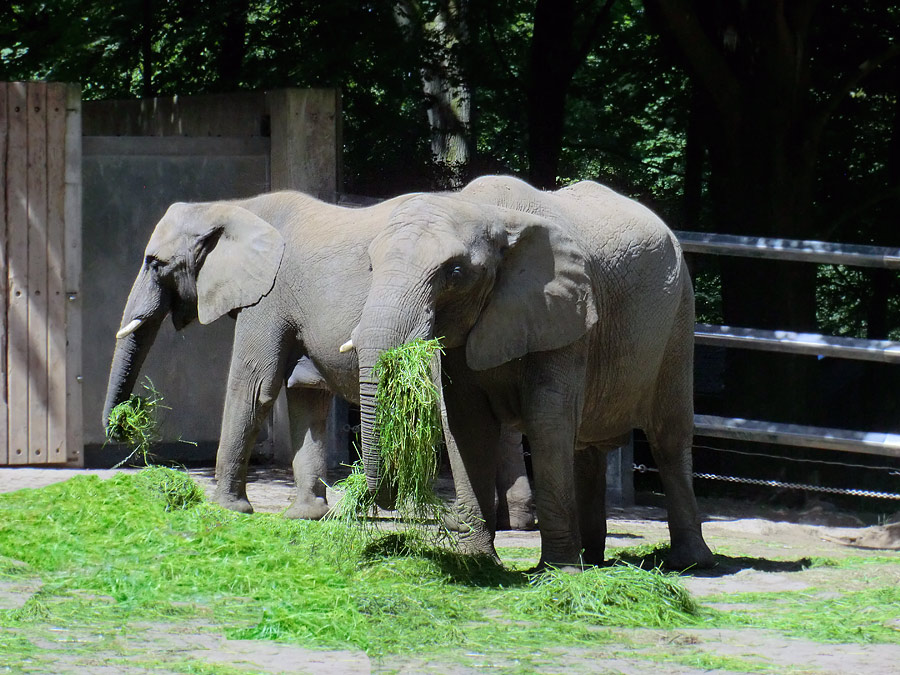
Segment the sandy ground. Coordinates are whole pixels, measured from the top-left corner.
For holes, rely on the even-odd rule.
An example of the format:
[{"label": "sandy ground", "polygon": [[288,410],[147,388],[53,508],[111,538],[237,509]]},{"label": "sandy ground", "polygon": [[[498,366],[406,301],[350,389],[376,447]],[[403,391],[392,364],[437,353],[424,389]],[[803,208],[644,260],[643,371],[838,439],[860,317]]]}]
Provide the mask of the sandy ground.
[{"label": "sandy ground", "polygon": [[[701,507],[708,515],[703,531],[710,546],[723,557],[719,568],[710,573],[685,577],[686,586],[698,598],[730,593],[793,591],[826,587],[851,588],[862,581],[849,578],[826,578],[828,568],[805,567],[798,561],[810,556],[833,557],[866,554],[889,555],[900,548],[900,525],[865,528],[853,515],[838,513],[823,503],[803,511],[762,511],[746,504],[701,500]],[[453,663],[417,658],[393,658],[375,664],[362,652],[318,652],[273,642],[227,640],[207,626],[198,625],[193,629],[137,625],[127,638],[129,650],[152,649],[164,664],[168,657],[195,659],[210,664],[225,664],[252,673],[477,673],[516,670],[516,663],[487,663],[482,655],[465,653]],[[770,631],[745,630],[623,631],[623,642],[634,642],[675,655],[708,652],[758,663],[774,672],[807,673],[816,675],[854,673],[893,675],[900,673],[900,645],[825,644],[784,637]],[[593,649],[553,651],[540,655],[536,672],[559,673],[621,673],[637,675],[662,672],[691,674],[711,671],[672,663],[660,664],[631,655],[623,645]],[[667,540],[665,513],[661,508],[639,506],[611,511],[608,547],[630,546]],[[251,470],[247,494],[258,512],[280,512],[290,504],[294,486],[289,471],[265,468]],[[108,478],[114,470],[90,470],[0,468],[0,492],[39,487],[88,472]],[[142,673],[151,671],[138,667],[101,665],[85,663],[55,643],[45,648],[60,653],[51,670],[28,670],[24,672],[83,673]],[[20,606],[36,589],[19,580],[16,584],[0,583],[0,608]],[[540,547],[537,532],[500,532],[497,537],[497,547]],[[194,469],[191,474],[209,493],[213,486],[212,469]],[[59,637],[62,643],[90,639],[74,626]],[[896,576],[894,583],[900,584],[900,566],[890,564],[883,573]],[[900,631],[900,607],[896,627]]]}]

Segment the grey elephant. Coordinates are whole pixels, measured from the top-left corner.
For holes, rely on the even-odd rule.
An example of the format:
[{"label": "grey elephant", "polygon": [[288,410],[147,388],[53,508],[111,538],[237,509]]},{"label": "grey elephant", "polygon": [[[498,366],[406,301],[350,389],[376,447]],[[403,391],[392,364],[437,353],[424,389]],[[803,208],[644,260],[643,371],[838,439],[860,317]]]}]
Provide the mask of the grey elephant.
[{"label": "grey elephant", "polygon": [[359,357],[362,449],[369,490],[383,496],[378,456],[373,444],[374,397],[378,382],[372,368],[381,351],[416,338],[440,336],[444,339],[442,416],[461,515],[467,528],[460,541],[469,551],[494,555],[493,492],[503,424],[524,431],[531,447],[536,509],[542,545],[539,567],[603,562],[605,543],[605,450],[618,445],[634,427],[646,431],[667,495],[671,548],[668,564],[680,568],[711,565],[712,554],[704,541],[690,473],[693,423],[692,379],[694,306],[692,285],[679,246],[671,231],[651,211],[599,184],[584,181],[555,192],[541,192],[512,177],[482,177],[454,195],[417,195],[395,206],[387,227],[374,238],[368,250],[373,270],[372,287],[350,342]]},{"label": "grey elephant", "polygon": [[[354,402],[358,400],[358,371],[355,353],[340,353],[339,347],[359,319],[371,282],[367,248],[374,237],[386,227],[390,213],[412,195],[405,195],[367,208],[353,209],[330,205],[303,194],[285,191],[237,201],[172,205],[157,224],[146,247],[144,259],[125,306],[111,366],[103,417],[105,427],[112,408],[129,396],[161,323],[169,313],[177,330],[197,319],[205,325],[227,314],[237,317],[216,466],[216,501],[227,508],[248,513],[253,511],[246,494],[246,468],[254,441],[282,386],[286,385],[296,495],[286,517],[316,519],[326,514],[326,421],[332,392]],[[531,498],[521,492],[521,481],[509,487],[512,513],[522,512],[519,501]],[[512,466],[506,473],[524,475],[524,464],[520,471]]]}]

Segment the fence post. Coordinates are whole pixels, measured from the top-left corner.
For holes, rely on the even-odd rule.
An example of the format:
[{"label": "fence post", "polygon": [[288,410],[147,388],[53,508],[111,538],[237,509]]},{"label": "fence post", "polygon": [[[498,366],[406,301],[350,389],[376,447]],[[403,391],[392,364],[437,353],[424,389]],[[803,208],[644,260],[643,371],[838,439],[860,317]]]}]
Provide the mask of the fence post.
[{"label": "fence post", "polygon": [[82,306],[81,291],[82,269],[82,126],[81,89],[79,85],[69,83],[66,87],[65,104],[65,155],[64,176],[65,192],[63,209],[64,219],[64,261],[63,274],[66,327],[66,377],[66,462],[72,466],[84,467],[82,325]]},{"label": "fence post", "polygon": [[607,456],[607,471],[606,500],[608,506],[622,507],[633,506],[635,502],[633,468],[633,433],[631,433],[626,444],[610,451]]},{"label": "fence post", "polygon": [[8,125],[7,96],[7,84],[0,82],[0,465],[8,464],[8,448],[9,444],[8,427],[7,374],[7,284],[8,273],[6,207],[6,195],[7,173],[6,168]]}]

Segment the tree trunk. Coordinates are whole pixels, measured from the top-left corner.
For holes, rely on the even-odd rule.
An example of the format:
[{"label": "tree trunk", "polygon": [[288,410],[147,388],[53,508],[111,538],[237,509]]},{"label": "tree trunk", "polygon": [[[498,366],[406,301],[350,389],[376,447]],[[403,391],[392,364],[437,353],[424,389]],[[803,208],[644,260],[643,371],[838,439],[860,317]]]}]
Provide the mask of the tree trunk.
[{"label": "tree trunk", "polygon": [[154,0],[142,0],[142,22],[140,36],[142,83],[141,95],[145,98],[151,98],[156,94],[152,83],[153,73],[153,47],[154,21]]},{"label": "tree trunk", "polygon": [[703,97],[696,86],[692,86],[692,91],[685,145],[685,177],[683,191],[682,214],[682,228],[688,230],[698,230],[700,219],[702,200],[704,159],[706,153],[705,138],[703,134],[705,113]]},{"label": "tree trunk", "polygon": [[465,48],[468,40],[467,11],[468,0],[442,0],[433,17],[426,17],[420,4],[412,0],[401,0],[395,3],[395,19],[410,40],[421,41],[423,48],[423,62],[420,71],[428,121],[431,131],[431,147],[433,162],[436,170],[435,187],[441,189],[461,188],[468,180],[473,150],[471,142],[471,91],[459,55],[460,50]]},{"label": "tree trunk", "polygon": [[249,0],[232,0],[228,5],[226,10],[220,49],[217,66],[217,89],[224,92],[235,91],[239,88],[241,74],[246,47],[246,35],[247,15],[249,8]]},{"label": "tree trunk", "polygon": [[[707,3],[684,0],[646,0],[647,11],[669,43],[684,58],[693,81],[712,108],[705,130],[710,164],[710,198],[716,230],[725,233],[811,239],[814,171],[822,125],[810,92],[806,38],[814,2],[733,4],[710,13]],[[721,258],[724,319],[728,325],[787,330],[806,331],[816,330],[815,265]],[[787,357],[732,349],[727,352],[726,389],[726,414],[796,422],[813,421],[807,414],[818,409],[812,369],[816,362],[810,357]]]},{"label": "tree trunk", "polygon": [[[584,62],[611,10],[614,0],[606,0],[592,16],[585,10],[594,2],[583,3],[579,8],[574,0],[537,0],[534,11],[533,34],[530,51],[526,99],[527,97],[529,180],[534,186],[543,189],[553,189],[557,187],[566,112],[566,98],[575,73]],[[586,27],[581,31],[576,30],[580,25]],[[583,32],[580,41],[577,32]]]},{"label": "tree trunk", "polygon": [[556,187],[564,128],[566,96],[574,73],[572,67],[575,18],[575,0],[537,0],[534,13],[534,31],[531,46],[527,97],[529,177],[534,186],[543,189],[552,189]]}]

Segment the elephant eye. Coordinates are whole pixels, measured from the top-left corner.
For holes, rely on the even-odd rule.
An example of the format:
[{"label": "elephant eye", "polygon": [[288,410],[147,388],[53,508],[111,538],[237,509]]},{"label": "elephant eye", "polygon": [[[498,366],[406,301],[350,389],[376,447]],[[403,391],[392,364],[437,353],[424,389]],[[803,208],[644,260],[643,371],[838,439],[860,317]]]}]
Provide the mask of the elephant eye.
[{"label": "elephant eye", "polygon": [[463,270],[461,265],[455,264],[450,267],[448,271],[448,278],[454,281],[457,281],[462,278],[463,274]]},{"label": "elephant eye", "polygon": [[147,255],[144,262],[146,266],[154,270],[158,269],[161,265],[161,261],[153,255]]}]

